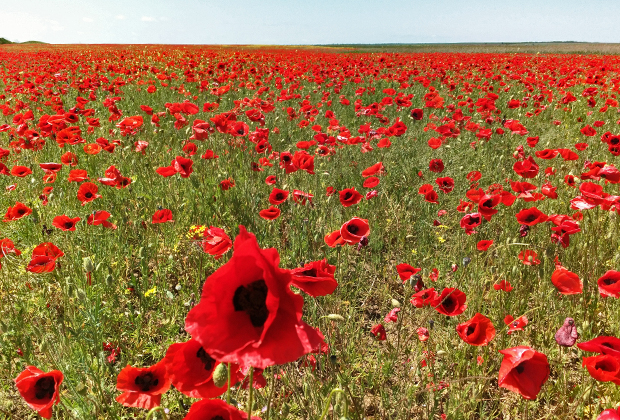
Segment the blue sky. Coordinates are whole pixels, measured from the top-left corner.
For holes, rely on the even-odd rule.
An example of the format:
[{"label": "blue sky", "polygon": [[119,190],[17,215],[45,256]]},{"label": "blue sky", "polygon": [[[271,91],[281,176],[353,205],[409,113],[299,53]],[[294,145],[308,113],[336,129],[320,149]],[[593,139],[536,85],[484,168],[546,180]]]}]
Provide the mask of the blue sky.
[{"label": "blue sky", "polygon": [[620,25],[616,22],[620,12],[620,2],[611,0],[535,0],[506,1],[472,0],[420,1],[408,0],[244,0],[226,1],[192,0],[179,1],[171,0],[97,0],[23,0],[13,1],[3,0],[0,5],[0,36],[13,41],[37,40],[53,43],[259,44],[406,43],[500,42],[561,41],[620,42]]}]

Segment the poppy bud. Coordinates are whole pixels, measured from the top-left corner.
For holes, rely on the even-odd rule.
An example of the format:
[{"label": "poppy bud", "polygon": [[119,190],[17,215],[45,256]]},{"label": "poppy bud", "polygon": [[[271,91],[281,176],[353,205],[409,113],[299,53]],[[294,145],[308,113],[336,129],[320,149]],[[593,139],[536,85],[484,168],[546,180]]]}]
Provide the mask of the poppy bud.
[{"label": "poppy bud", "polygon": [[330,314],[326,316],[328,317],[327,318],[333,321],[341,322],[346,320],[345,319],[345,318],[338,314]]},{"label": "poppy bud", "polygon": [[84,257],[83,260],[83,267],[85,272],[90,273],[94,271],[95,269],[94,263],[90,257]]},{"label": "poppy bud", "polygon": [[226,363],[219,363],[216,367],[213,373],[213,381],[215,386],[219,388],[223,387],[226,383],[228,379],[228,367]]},{"label": "poppy bud", "polygon": [[463,260],[463,266],[466,267],[470,264],[471,260],[472,259],[468,257],[464,257]]},{"label": "poppy bud", "polygon": [[395,299],[392,299],[391,302],[392,307],[397,308],[399,308],[401,305],[399,301]]},{"label": "poppy bud", "polygon": [[572,347],[575,343],[579,335],[573,318],[567,317],[564,322],[562,327],[556,332],[555,337],[556,342],[561,346],[568,347]]},{"label": "poppy bud", "polygon": [[114,281],[114,279],[112,275],[110,274],[109,273],[105,280],[107,285],[110,287],[113,285]]}]

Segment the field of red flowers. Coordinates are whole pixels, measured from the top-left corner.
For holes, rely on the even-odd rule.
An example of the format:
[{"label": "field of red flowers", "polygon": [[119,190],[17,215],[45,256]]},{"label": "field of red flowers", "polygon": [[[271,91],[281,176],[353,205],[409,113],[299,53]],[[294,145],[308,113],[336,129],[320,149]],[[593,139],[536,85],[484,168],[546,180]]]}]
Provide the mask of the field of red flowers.
[{"label": "field of red flowers", "polygon": [[543,418],[620,419],[620,310],[620,203],[618,159],[620,152],[620,56],[424,53],[356,53],[306,48],[229,48],[186,46],[98,46],[8,46],[0,48],[0,293],[0,418],[125,419],[479,419],[534,419]]}]

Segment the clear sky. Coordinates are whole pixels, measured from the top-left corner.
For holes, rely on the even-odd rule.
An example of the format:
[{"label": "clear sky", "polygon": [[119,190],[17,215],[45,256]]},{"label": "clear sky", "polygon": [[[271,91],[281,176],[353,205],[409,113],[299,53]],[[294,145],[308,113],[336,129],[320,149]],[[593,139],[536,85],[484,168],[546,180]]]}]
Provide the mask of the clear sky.
[{"label": "clear sky", "polygon": [[426,0],[237,0],[223,1],[201,0],[0,0],[0,36],[13,41],[37,40],[52,43],[96,43],[213,44],[280,44],[393,43],[517,42],[553,41],[620,42],[620,0]]}]

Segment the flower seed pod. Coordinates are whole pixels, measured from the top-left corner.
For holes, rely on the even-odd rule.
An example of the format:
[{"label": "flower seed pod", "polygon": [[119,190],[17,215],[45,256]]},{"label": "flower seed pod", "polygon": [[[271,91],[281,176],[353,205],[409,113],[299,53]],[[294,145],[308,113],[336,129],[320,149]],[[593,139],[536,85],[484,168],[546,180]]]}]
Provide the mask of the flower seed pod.
[{"label": "flower seed pod", "polygon": [[228,365],[224,363],[219,363],[216,367],[213,373],[213,381],[215,386],[219,388],[220,387],[224,386],[227,382],[228,378]]}]

